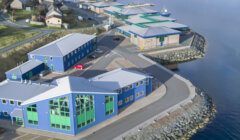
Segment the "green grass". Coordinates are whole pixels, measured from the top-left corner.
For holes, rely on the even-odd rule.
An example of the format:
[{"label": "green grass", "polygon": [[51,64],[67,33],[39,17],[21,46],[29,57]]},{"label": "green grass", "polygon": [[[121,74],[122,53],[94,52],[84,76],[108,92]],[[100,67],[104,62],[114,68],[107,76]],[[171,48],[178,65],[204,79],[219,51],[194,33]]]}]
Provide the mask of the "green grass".
[{"label": "green grass", "polygon": [[0,25],[0,48],[3,48],[15,43],[20,42],[26,39],[34,36],[40,33],[38,32],[28,31],[20,29],[17,29],[10,27]]},{"label": "green grass", "polygon": [[13,19],[16,20],[26,19],[29,18],[27,19],[31,18],[32,12],[34,11],[20,10],[14,10],[13,12],[11,11],[10,10],[9,15],[12,16],[13,14]]}]

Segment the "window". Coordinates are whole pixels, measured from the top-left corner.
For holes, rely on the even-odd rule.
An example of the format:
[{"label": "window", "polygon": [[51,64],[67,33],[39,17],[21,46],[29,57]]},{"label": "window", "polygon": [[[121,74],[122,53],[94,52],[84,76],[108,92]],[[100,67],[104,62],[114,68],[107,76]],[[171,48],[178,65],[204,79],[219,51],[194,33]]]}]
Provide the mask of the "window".
[{"label": "window", "polygon": [[118,102],[118,106],[121,106],[122,104],[122,100],[119,100]]},{"label": "window", "polygon": [[10,100],[10,104],[13,105],[14,105],[14,101],[12,100]]},{"label": "window", "polygon": [[133,101],[133,95],[130,96],[130,101]]},{"label": "window", "polygon": [[6,104],[8,102],[4,99],[2,99],[2,104]]},{"label": "window", "polygon": [[128,97],[125,98],[125,103],[128,103],[130,98]]},{"label": "window", "polygon": [[132,89],[132,85],[130,85],[125,87],[124,86],[124,90],[125,92],[131,89]]},{"label": "window", "polygon": [[142,81],[140,81],[140,83],[142,86],[144,82]]},{"label": "window", "polygon": [[[50,115],[50,121],[51,125],[49,125],[53,128],[65,130],[70,130],[71,123],[70,119],[69,102],[68,97],[64,97],[55,99],[49,101]],[[68,128],[70,129],[67,129]]]},{"label": "window", "polygon": [[95,121],[95,111],[94,100],[94,96],[92,95],[77,95],[75,99],[76,112],[77,116],[77,127],[80,128],[85,126]]},{"label": "window", "polygon": [[53,57],[50,57],[50,60],[53,60]]},{"label": "window", "polygon": [[35,104],[33,105],[31,105],[27,107],[27,115],[28,123],[30,124],[37,125],[38,123],[38,118],[37,105]]},{"label": "window", "polygon": [[5,116],[8,116],[8,112],[3,112],[4,117]]},{"label": "window", "polygon": [[114,111],[114,96],[105,96],[105,115],[109,115],[113,113]]},{"label": "window", "polygon": [[17,106],[21,106],[21,102],[16,103],[19,105]]}]

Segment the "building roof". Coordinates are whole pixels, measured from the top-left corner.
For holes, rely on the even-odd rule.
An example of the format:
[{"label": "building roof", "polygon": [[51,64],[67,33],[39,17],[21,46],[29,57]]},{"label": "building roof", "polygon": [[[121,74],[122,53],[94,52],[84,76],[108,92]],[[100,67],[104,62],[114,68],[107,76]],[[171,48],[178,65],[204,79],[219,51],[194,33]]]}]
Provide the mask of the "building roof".
[{"label": "building roof", "polygon": [[159,23],[154,23],[144,24],[145,26],[154,27],[165,27],[173,29],[177,29],[188,28],[190,28],[186,25],[174,22],[157,22]]},{"label": "building roof", "polygon": [[92,3],[90,4],[96,7],[105,7],[116,6],[120,6],[125,5],[117,2],[109,1],[101,1],[99,2]]},{"label": "building roof", "polygon": [[28,61],[10,70],[5,73],[7,74],[12,73],[16,75],[21,75],[27,72],[28,72],[34,68],[42,64],[43,64],[43,62],[38,60],[28,60]]},{"label": "building roof", "polygon": [[126,16],[130,15],[145,14],[157,13],[157,11],[144,7],[133,7],[129,8],[126,8],[122,9],[119,13],[123,15],[128,15]]},{"label": "building roof", "polygon": [[110,6],[112,7],[108,7],[103,10],[113,13],[116,13],[120,15],[131,16],[131,15],[144,14],[151,14],[158,13],[157,11],[144,7],[130,7],[124,6],[126,7],[122,7]]},{"label": "building roof", "polygon": [[53,88],[55,86],[51,85],[42,84],[30,83],[31,82],[26,83],[18,81],[14,81],[6,80],[0,83],[0,98],[5,99],[16,100],[20,101],[24,101],[29,99],[40,94]]},{"label": "building roof", "polygon": [[132,28],[131,27],[130,32],[139,36],[143,38],[149,38],[157,36],[163,36],[167,35],[180,34],[181,32],[179,31],[164,27],[149,27],[145,28]]},{"label": "building roof", "polygon": [[138,14],[140,15],[135,15],[131,16],[127,19],[125,21],[130,23],[132,24],[147,23],[163,22],[166,21],[176,21],[176,19],[168,17],[160,16],[162,15],[157,14],[151,15],[153,14],[148,15],[144,14]]},{"label": "building roof", "polygon": [[61,17],[62,17],[62,15],[61,11],[57,8],[53,7],[55,6],[51,6],[50,5],[49,10],[46,15],[46,17],[54,16]]},{"label": "building roof", "polygon": [[57,86],[34,97],[22,103],[22,105],[24,105],[33,103],[44,100],[57,97],[62,96],[69,94],[83,93],[86,94],[118,94],[109,90],[98,87],[95,86],[86,79],[84,78],[69,76],[68,76],[56,80]]},{"label": "building roof", "polygon": [[104,88],[112,91],[125,87],[134,83],[142,80],[146,78],[151,78],[151,76],[146,75],[142,73],[136,71],[123,69],[118,69],[111,71],[97,76],[90,79],[90,80],[92,83],[94,85],[98,87]]},{"label": "building roof", "polygon": [[44,46],[29,53],[30,54],[36,54],[49,56],[53,56],[62,57],[68,54],[89,41],[95,38],[97,36],[93,35],[89,35],[77,33],[72,33],[50,43]]}]

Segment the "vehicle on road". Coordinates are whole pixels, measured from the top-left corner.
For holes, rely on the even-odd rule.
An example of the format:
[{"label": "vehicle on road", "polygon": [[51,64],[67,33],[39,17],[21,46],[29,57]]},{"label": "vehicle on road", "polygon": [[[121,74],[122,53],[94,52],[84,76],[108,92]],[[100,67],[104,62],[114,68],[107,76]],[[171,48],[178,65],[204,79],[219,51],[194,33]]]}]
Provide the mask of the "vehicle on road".
[{"label": "vehicle on road", "polygon": [[42,77],[50,73],[50,71],[49,70],[45,70],[41,72],[40,72],[39,76]]},{"label": "vehicle on road", "polygon": [[96,57],[96,55],[92,54],[93,55],[89,55],[88,58],[91,59],[95,59]]},{"label": "vehicle on road", "polygon": [[84,68],[84,65],[82,64],[76,64],[75,66],[74,64],[74,69],[81,70],[85,69]]},{"label": "vehicle on road", "polygon": [[95,50],[96,53],[101,53],[99,54],[103,53],[103,50],[99,49],[98,49]]}]

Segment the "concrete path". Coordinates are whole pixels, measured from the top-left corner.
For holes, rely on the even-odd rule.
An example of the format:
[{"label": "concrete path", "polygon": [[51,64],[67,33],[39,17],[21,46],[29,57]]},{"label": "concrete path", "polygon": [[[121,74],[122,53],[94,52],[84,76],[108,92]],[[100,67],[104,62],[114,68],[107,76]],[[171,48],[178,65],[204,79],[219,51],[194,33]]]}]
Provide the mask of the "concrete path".
[{"label": "concrete path", "polygon": [[[135,127],[143,122],[148,120],[162,112],[182,102],[190,97],[190,92],[189,85],[173,73],[146,60],[140,57],[139,57],[137,53],[131,52],[127,48],[133,46],[129,44],[120,44],[116,43],[110,35],[103,38],[99,44],[107,47],[117,54],[125,58],[135,65],[140,68],[147,73],[149,73],[159,80],[160,82],[165,84],[167,89],[166,95],[157,101],[125,117],[120,120],[109,125],[100,130],[96,131],[95,133],[85,137],[85,139],[92,140],[97,140],[102,139],[107,140],[111,140],[121,135]],[[117,47],[113,45],[119,46]]]}]

